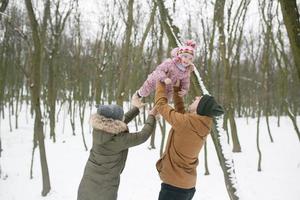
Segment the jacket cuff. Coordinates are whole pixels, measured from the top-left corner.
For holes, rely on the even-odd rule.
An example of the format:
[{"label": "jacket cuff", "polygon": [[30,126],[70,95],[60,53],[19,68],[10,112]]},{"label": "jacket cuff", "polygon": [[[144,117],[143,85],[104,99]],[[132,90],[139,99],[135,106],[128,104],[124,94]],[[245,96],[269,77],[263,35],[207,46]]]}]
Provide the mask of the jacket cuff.
[{"label": "jacket cuff", "polygon": [[180,91],[180,87],[176,86],[173,87],[174,92],[179,92]]},{"label": "jacket cuff", "polygon": [[167,96],[165,91],[165,87],[163,83],[157,82],[156,86],[155,97],[155,105],[157,105],[161,103],[167,103]]},{"label": "jacket cuff", "polygon": [[148,117],[146,121],[146,123],[152,126],[153,126],[156,121],[155,116],[151,115],[148,115]]}]

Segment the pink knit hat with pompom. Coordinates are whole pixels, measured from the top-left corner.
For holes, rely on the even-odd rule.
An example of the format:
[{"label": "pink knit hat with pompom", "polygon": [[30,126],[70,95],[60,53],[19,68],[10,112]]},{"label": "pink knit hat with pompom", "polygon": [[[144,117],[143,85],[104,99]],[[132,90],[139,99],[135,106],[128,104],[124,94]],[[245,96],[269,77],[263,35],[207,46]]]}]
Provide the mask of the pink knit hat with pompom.
[{"label": "pink knit hat with pompom", "polygon": [[171,51],[171,55],[172,57],[176,57],[180,55],[181,54],[187,53],[193,56],[195,55],[195,53],[196,43],[192,40],[187,40],[186,42],[185,40],[184,46],[182,46],[175,48]]}]

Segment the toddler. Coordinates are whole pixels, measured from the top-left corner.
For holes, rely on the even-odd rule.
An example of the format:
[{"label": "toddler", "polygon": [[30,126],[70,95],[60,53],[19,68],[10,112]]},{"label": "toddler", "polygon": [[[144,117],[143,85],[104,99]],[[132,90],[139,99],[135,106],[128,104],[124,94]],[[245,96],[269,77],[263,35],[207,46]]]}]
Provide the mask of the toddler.
[{"label": "toddler", "polygon": [[157,80],[158,81],[164,82],[166,85],[167,96],[169,100],[172,98],[173,91],[173,87],[178,80],[180,89],[178,95],[182,96],[186,95],[188,92],[190,84],[190,74],[194,69],[194,65],[192,62],[194,58],[195,50],[196,45],[194,41],[190,40],[187,40],[184,46],[178,47],[172,50],[171,53],[172,58],[166,60],[156,67],[156,68],[152,73],[148,75],[147,80],[143,84],[139,90],[133,95],[132,100],[132,105],[138,105],[142,104],[141,98],[148,96],[151,92],[155,90]]}]

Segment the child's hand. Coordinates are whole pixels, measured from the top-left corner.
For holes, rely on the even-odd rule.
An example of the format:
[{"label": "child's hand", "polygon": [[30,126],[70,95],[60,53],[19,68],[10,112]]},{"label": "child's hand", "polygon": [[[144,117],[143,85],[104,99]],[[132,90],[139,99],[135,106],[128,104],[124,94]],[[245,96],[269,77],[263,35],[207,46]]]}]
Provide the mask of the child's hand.
[{"label": "child's hand", "polygon": [[170,78],[166,78],[164,81],[165,84],[168,85],[172,83],[172,80]]},{"label": "child's hand", "polygon": [[194,64],[192,62],[190,65],[189,72],[192,73],[196,68]]},{"label": "child's hand", "polygon": [[178,92],[178,96],[182,97],[186,95],[187,93],[187,91],[183,89],[182,89]]}]

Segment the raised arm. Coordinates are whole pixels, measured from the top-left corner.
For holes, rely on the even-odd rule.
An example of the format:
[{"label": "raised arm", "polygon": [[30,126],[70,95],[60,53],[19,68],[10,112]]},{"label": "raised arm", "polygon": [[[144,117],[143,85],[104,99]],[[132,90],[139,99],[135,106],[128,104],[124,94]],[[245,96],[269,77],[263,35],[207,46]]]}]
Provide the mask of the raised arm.
[{"label": "raised arm", "polygon": [[156,67],[155,71],[157,75],[155,76],[158,76],[158,79],[156,79],[163,82],[167,77],[168,79],[168,75],[167,74],[169,73],[171,60],[168,60],[170,59],[164,61]]},{"label": "raised arm", "polygon": [[155,101],[155,105],[157,110],[168,123],[175,129],[185,128],[187,124],[187,117],[183,114],[177,111],[169,105],[168,105],[166,93],[165,88],[165,84],[161,83],[162,82],[157,82],[156,86]]},{"label": "raised arm", "polygon": [[180,88],[185,91],[185,95],[184,93],[185,96],[189,90],[190,86],[190,76],[186,76],[188,77],[184,77],[180,82]]},{"label": "raised arm", "polygon": [[130,147],[138,145],[144,142],[149,138],[151,134],[155,129],[156,121],[154,116],[153,115],[149,115],[141,131],[134,133],[126,134],[125,133],[123,137],[116,137],[116,140],[123,140],[121,141],[120,142],[121,146],[119,147],[122,149],[126,149]]},{"label": "raised arm", "polygon": [[128,124],[131,120],[135,118],[139,113],[139,109],[137,107],[133,107],[133,108],[128,111],[128,112],[124,114],[124,123]]},{"label": "raised arm", "polygon": [[175,85],[173,92],[174,90],[173,97],[175,109],[175,111],[176,111],[180,113],[184,113],[185,111],[185,109],[183,99],[182,97],[178,95],[178,93],[180,90],[180,88],[176,86]]}]

